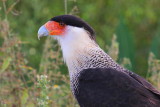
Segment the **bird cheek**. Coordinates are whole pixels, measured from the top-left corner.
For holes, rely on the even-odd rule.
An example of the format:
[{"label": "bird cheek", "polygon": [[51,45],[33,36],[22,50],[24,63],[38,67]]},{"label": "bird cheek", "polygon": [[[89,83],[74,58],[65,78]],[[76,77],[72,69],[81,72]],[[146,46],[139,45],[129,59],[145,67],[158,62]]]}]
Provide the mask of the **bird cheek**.
[{"label": "bird cheek", "polygon": [[50,21],[46,23],[45,26],[49,33],[49,35],[63,35],[64,33],[65,26],[60,26],[60,24],[58,22]]},{"label": "bird cheek", "polygon": [[50,36],[51,35],[63,35],[64,33],[63,29],[55,29],[51,31],[49,31]]}]

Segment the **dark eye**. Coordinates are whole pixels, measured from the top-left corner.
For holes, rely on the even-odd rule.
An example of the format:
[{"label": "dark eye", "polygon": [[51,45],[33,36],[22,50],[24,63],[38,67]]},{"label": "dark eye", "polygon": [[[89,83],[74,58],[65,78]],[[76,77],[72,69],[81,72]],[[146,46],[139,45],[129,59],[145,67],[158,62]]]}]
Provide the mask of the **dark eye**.
[{"label": "dark eye", "polygon": [[62,22],[59,23],[60,26],[64,26],[65,24]]}]

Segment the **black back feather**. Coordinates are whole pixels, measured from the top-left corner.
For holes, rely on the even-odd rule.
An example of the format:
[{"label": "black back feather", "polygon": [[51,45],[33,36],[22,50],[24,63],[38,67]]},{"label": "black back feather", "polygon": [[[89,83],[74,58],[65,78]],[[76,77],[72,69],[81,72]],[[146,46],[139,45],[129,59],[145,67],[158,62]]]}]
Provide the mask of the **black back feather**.
[{"label": "black back feather", "polygon": [[159,92],[150,85],[141,77],[134,75],[134,73],[129,74],[110,68],[88,68],[90,69],[85,69],[83,70],[78,78],[78,88],[74,88],[75,90],[75,96],[77,100],[80,105],[80,107],[160,107],[160,96]]}]

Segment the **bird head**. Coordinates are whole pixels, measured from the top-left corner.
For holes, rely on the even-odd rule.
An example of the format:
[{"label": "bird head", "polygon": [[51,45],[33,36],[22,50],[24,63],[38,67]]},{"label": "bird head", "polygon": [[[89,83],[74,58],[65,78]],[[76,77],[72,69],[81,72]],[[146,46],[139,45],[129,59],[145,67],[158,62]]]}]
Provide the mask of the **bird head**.
[{"label": "bird head", "polygon": [[[86,22],[79,18],[75,16],[71,15],[60,15],[62,16],[57,16],[52,18],[47,22],[43,25],[41,26],[38,32],[38,38],[45,36],[49,36],[53,37],[58,40],[58,41],[61,46],[61,47],[63,54],[64,60],[69,59],[69,60],[74,59],[77,54],[80,54],[84,52],[82,52],[86,47],[90,47],[96,44],[95,39],[95,33],[93,29]],[[80,53],[75,53],[75,52],[79,52]]]},{"label": "bird head", "polygon": [[61,38],[67,38],[64,36],[66,36],[72,32],[73,34],[73,30],[75,33],[83,33],[79,31],[81,30],[80,29],[87,33],[88,33],[88,35],[91,39],[95,40],[95,33],[94,31],[86,22],[79,18],[75,16],[71,15],[59,15],[61,16],[57,16],[52,18],[46,23],[42,26],[40,28],[38,32],[38,38],[45,36],[51,36]]}]

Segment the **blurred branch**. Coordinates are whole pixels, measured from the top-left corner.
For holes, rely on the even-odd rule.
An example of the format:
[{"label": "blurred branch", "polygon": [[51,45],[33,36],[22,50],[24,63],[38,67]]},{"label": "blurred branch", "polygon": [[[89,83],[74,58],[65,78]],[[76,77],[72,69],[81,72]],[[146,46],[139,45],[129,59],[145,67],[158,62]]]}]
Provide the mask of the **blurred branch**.
[{"label": "blurred branch", "polygon": [[7,17],[6,10],[7,12],[6,4],[6,2],[5,4],[6,0],[2,0],[4,12],[5,12],[5,19],[7,19]]},{"label": "blurred branch", "polygon": [[65,14],[69,13],[67,11],[67,1],[69,0],[64,0]]},{"label": "blurred branch", "polygon": [[74,15],[75,15],[79,13],[79,10],[77,6],[74,6],[70,12],[69,14]]},{"label": "blurred branch", "polygon": [[7,14],[11,11],[12,11],[15,6],[20,0],[18,0],[12,4],[6,11],[6,15]]}]

